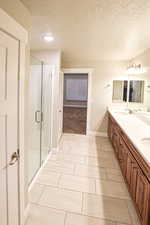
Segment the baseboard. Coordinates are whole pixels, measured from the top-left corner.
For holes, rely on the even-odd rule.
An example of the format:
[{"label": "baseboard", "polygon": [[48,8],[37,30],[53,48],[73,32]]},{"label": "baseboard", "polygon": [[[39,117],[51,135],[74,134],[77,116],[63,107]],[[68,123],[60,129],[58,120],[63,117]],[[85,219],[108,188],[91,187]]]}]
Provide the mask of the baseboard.
[{"label": "baseboard", "polygon": [[93,131],[89,131],[88,130],[87,135],[92,136],[97,136],[104,137],[108,137],[107,132],[99,132]]}]

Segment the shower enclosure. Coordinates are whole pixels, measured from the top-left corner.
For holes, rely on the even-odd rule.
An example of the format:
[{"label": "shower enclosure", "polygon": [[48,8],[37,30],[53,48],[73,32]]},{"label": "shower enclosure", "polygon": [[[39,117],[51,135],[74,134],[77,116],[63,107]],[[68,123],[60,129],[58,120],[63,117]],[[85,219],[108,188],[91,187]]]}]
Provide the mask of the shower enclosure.
[{"label": "shower enclosure", "polygon": [[29,91],[28,102],[28,159],[28,183],[30,183],[45,160],[48,154],[51,149],[51,147],[52,121],[51,123],[52,117],[52,76],[55,69],[51,66],[46,64],[31,56],[30,65]]}]

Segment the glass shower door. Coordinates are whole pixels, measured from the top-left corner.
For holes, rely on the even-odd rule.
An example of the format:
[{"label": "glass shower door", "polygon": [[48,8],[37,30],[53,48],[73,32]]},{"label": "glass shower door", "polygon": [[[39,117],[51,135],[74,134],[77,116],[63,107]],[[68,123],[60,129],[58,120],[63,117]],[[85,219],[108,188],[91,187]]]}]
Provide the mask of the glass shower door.
[{"label": "glass shower door", "polygon": [[28,134],[28,164],[29,162],[28,169],[28,182],[30,183],[38,170],[40,168],[41,162],[41,101],[42,73],[42,63],[36,59],[32,57],[31,58],[30,72],[29,85],[29,90],[28,117],[28,129],[29,133]]},{"label": "glass shower door", "polygon": [[52,127],[51,120],[51,113],[52,109],[51,108],[52,90],[52,67],[49,65],[43,64],[43,70],[42,89],[42,130],[41,130],[42,132],[41,137],[42,135],[41,144],[41,157],[42,163],[44,162],[51,148],[51,131]]}]

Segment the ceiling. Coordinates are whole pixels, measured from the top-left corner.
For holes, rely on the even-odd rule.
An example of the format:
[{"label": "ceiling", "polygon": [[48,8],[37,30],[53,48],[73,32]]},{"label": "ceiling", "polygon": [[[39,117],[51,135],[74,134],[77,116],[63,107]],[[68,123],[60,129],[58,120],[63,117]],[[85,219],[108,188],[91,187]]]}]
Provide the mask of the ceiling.
[{"label": "ceiling", "polygon": [[[62,49],[66,60],[81,60],[127,60],[137,55],[150,47],[150,0],[21,0],[31,12],[33,19],[33,24],[31,38],[31,49]],[[40,34],[45,32],[51,32],[55,39],[52,43],[45,43],[42,39]]]}]

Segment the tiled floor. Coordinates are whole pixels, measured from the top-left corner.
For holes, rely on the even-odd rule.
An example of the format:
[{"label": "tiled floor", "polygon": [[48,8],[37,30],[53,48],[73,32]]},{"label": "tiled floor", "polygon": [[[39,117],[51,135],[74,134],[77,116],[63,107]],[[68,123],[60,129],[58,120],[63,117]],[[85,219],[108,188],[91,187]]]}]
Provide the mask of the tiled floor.
[{"label": "tiled floor", "polygon": [[62,139],[59,152],[57,153],[53,153],[43,169],[31,190],[29,195],[30,201],[30,207],[29,214],[26,225],[139,225],[138,219],[136,214],[125,184],[119,167],[112,148],[107,138],[97,137],[97,138],[80,135],[64,134]]}]

